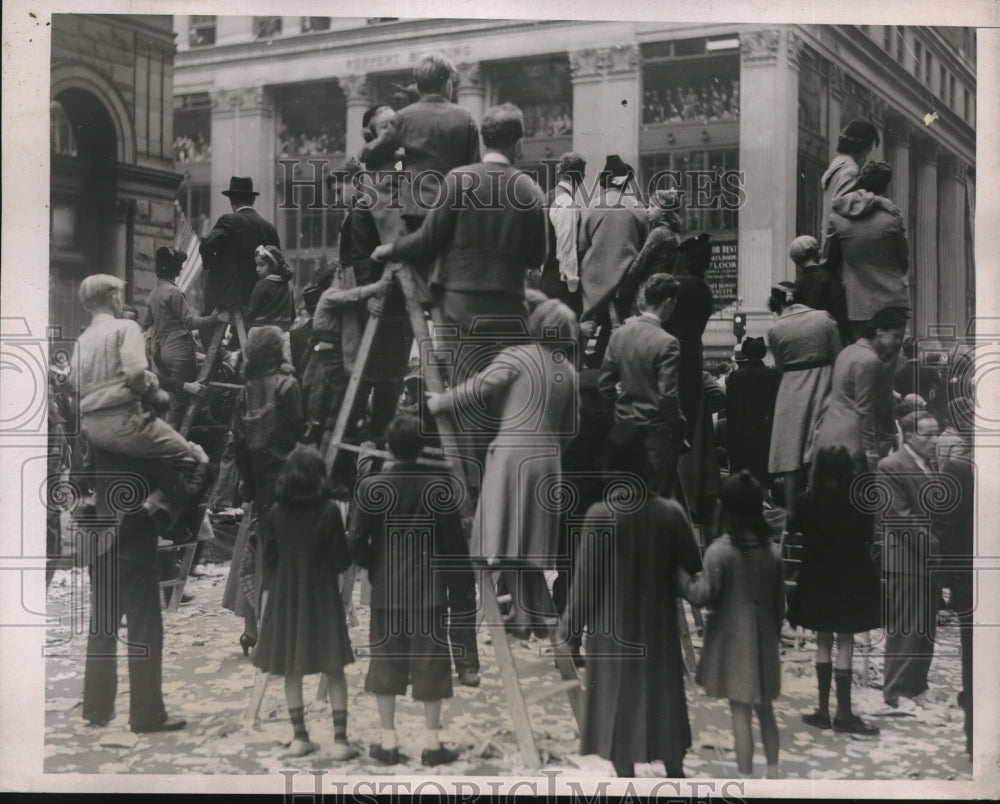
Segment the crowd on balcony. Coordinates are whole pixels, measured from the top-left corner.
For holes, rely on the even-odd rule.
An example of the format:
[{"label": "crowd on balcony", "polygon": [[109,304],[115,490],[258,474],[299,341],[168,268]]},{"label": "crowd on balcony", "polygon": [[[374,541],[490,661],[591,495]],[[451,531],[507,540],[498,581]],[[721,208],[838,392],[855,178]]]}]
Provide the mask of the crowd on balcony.
[{"label": "crowd on balcony", "polygon": [[739,118],[739,79],[732,79],[727,83],[716,76],[712,81],[698,85],[689,83],[685,86],[679,85],[674,88],[647,89],[644,93],[643,104],[643,120],[644,124],[671,122],[704,122],[716,120],[734,120]]}]

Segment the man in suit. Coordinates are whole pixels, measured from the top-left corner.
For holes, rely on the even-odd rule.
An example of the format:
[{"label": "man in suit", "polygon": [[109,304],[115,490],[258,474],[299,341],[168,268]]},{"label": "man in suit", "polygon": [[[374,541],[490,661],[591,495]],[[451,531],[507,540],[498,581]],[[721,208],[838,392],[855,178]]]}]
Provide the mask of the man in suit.
[{"label": "man in suit", "polygon": [[676,476],[677,465],[685,430],[685,421],[679,405],[678,372],[681,356],[680,342],[662,328],[675,308],[678,285],[672,275],[661,273],[650,277],[639,291],[639,315],[629,319],[610,336],[598,382],[598,389],[604,398],[615,403],[615,421],[629,421],[641,428],[653,473],[649,489],[665,497],[671,496]]},{"label": "man in suit", "polygon": [[884,532],[883,569],[886,581],[885,618],[886,640],[883,679],[883,698],[891,706],[896,706],[900,696],[914,698],[928,690],[927,678],[933,655],[937,616],[938,589],[930,574],[930,557],[939,553],[939,542],[930,525],[930,516],[921,503],[922,494],[926,483],[934,481],[938,474],[935,455],[939,427],[935,417],[923,409],[905,415],[899,422],[903,435],[903,446],[878,462],[877,474],[892,497],[883,519],[889,521]]},{"label": "man in suit", "polygon": [[454,64],[443,54],[433,53],[421,59],[414,68],[414,76],[421,100],[400,109],[375,139],[367,143],[362,150],[361,159],[368,167],[389,161],[400,147],[404,149],[403,167],[409,180],[408,188],[400,187],[404,218],[410,231],[416,228],[440,199],[440,185],[447,173],[454,168],[478,162],[480,157],[479,134],[471,113],[450,101],[453,89]]},{"label": "man in suit", "polygon": [[580,154],[570,151],[561,155],[556,170],[558,182],[546,196],[547,222],[547,253],[541,276],[541,290],[549,297],[559,299],[569,306],[579,316],[582,311],[582,301],[579,290],[580,281],[577,248],[581,211],[576,199],[577,188],[583,183],[587,163]]},{"label": "man in suit", "polygon": [[201,241],[200,250],[205,270],[204,305],[205,314],[216,308],[223,311],[239,309],[245,314],[253,288],[258,279],[255,267],[254,254],[257,247],[270,245],[280,248],[280,239],[274,226],[259,215],[253,206],[258,192],[254,191],[252,178],[233,176],[228,190],[222,192],[230,201],[232,212],[221,216],[207,236]]},{"label": "man in suit", "polygon": [[[486,153],[482,162],[451,171],[444,182],[444,201],[431,211],[417,231],[375,249],[371,257],[378,261],[403,260],[420,263],[435,260],[429,284],[446,322],[456,326],[460,342],[477,336],[477,366],[486,365],[512,338],[526,335],[525,277],[529,268],[539,268],[545,258],[545,224],[544,201],[539,187],[530,177],[512,166],[519,156],[523,134],[523,115],[515,105],[507,104],[489,109],[483,119],[482,132]],[[452,383],[457,386],[476,367],[459,361],[453,368]]]}]

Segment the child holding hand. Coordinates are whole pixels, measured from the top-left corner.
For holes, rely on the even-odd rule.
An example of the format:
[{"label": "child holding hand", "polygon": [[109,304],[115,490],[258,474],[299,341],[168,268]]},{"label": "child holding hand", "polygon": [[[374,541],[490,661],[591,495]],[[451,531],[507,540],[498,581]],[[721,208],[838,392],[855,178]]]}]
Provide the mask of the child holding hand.
[{"label": "child holding hand", "polygon": [[730,699],[737,765],[744,778],[751,774],[753,753],[752,714],[755,710],[760,724],[767,766],[766,778],[778,777],[779,734],[771,702],[780,694],[780,630],[784,612],[784,585],[779,548],[771,542],[771,529],[763,517],[764,490],[746,469],[725,479],[720,491],[719,537],[705,550],[703,571],[692,579],[679,569],[684,596],[694,605],[713,607],[705,627],[704,645],[695,679],[710,697]]}]

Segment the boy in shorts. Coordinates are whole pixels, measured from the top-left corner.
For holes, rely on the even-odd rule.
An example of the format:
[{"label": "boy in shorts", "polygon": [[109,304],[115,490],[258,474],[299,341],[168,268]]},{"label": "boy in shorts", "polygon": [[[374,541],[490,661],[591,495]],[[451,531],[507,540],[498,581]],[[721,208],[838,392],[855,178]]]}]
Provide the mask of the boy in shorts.
[{"label": "boy in shorts", "polygon": [[459,753],[443,746],[439,738],[441,701],[452,696],[451,658],[445,623],[447,604],[445,585],[446,573],[442,570],[455,540],[464,539],[457,507],[462,497],[447,473],[416,463],[423,442],[418,419],[404,414],[393,419],[385,430],[388,447],[394,460],[386,470],[368,476],[358,483],[355,496],[356,511],[348,541],[354,562],[368,570],[371,587],[370,662],[364,689],[376,695],[382,731],[381,743],[372,745],[369,754],[383,764],[393,765],[405,760],[397,745],[395,727],[395,696],[405,694],[409,682],[414,699],[424,703],[425,737],[421,764],[431,767],[456,761]]}]

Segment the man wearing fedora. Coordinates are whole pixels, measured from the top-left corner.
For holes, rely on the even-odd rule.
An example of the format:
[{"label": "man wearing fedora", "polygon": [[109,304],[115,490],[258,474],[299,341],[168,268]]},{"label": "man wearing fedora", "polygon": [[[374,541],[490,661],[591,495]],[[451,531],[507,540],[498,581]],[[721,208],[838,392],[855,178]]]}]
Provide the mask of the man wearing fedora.
[{"label": "man wearing fedora", "polygon": [[201,243],[200,250],[205,271],[204,296],[203,309],[207,312],[217,308],[222,311],[240,310],[245,313],[254,286],[258,278],[255,268],[254,254],[256,247],[269,245],[281,248],[277,229],[258,214],[253,205],[259,193],[254,190],[252,177],[234,177],[230,181],[229,189],[222,192],[230,201],[232,212],[221,216]]}]

